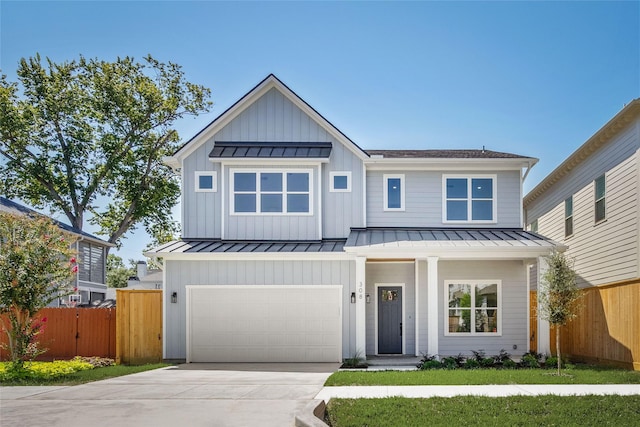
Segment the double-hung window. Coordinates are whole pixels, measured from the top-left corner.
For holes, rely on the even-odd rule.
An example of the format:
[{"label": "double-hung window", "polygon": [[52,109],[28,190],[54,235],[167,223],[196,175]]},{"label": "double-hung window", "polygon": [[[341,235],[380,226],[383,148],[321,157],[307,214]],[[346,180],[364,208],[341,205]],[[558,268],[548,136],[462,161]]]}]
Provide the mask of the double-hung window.
[{"label": "double-hung window", "polygon": [[231,213],[239,214],[311,214],[311,171],[306,170],[272,171],[259,171],[231,170],[232,206]]},{"label": "double-hung window", "polygon": [[444,207],[443,222],[492,223],[496,222],[496,176],[475,176],[471,177],[449,176],[444,176],[443,181]]},{"label": "double-hung window", "polygon": [[573,235],[573,197],[571,196],[565,200],[565,221],[564,219],[565,225],[565,237],[569,237],[569,236]]},{"label": "double-hung window", "polygon": [[445,281],[445,294],[448,296],[445,309],[446,316],[445,321],[445,335],[462,335],[501,334],[501,280],[462,280],[460,281]]},{"label": "double-hung window", "polygon": [[602,175],[595,180],[595,223],[602,221],[606,218],[606,182],[605,175]]}]

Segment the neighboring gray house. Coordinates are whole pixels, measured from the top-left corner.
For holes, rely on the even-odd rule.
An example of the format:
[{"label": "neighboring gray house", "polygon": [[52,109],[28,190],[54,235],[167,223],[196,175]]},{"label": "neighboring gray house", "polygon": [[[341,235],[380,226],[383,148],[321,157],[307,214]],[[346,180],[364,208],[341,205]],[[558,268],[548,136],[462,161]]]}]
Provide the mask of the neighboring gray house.
[{"label": "neighboring gray house", "polygon": [[588,291],[598,291],[600,295],[589,294],[588,311],[579,318],[571,348],[567,349],[571,354],[607,361],[635,363],[636,369],[640,369],[640,322],[640,200],[640,98],[629,103],[543,180],[523,199],[528,228],[567,246],[567,255],[576,261],[574,267],[578,275],[578,286]]},{"label": "neighboring gray house", "polygon": [[[72,300],[73,305],[86,304],[96,301],[105,299],[107,290],[106,279],[106,258],[107,248],[115,246],[114,245],[88,233],[70,226],[59,221],[53,220],[57,225],[77,238],[73,245],[78,254],[77,258],[79,270],[75,278],[77,291],[74,295],[65,297],[52,304],[59,306],[65,306],[70,305],[69,300]],[[21,215],[41,214],[31,209],[0,196],[0,210]]]},{"label": "neighboring gray house", "polygon": [[523,230],[523,179],[538,160],[529,157],[483,150],[363,150],[271,74],[166,160],[182,178],[182,239],[164,245],[146,254],[164,259],[164,358],[199,362],[307,362],[338,361],[356,354],[453,355],[481,349],[492,355],[504,349],[519,355],[528,350],[529,265],[555,248],[555,242]]}]

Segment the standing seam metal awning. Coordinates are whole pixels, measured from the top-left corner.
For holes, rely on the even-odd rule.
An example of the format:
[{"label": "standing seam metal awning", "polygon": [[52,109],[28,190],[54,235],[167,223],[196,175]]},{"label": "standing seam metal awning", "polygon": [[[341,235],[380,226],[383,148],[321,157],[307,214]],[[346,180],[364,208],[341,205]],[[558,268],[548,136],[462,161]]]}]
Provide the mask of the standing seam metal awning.
[{"label": "standing seam metal awning", "polygon": [[331,155],[332,145],[330,142],[220,142],[216,141],[212,150],[209,155],[209,158],[307,158],[327,158]]}]

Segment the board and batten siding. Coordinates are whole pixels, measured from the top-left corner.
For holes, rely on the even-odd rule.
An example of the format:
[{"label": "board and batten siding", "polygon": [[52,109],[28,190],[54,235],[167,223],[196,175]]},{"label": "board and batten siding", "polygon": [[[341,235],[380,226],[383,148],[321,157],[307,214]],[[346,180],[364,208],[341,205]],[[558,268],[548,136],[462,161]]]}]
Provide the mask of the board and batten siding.
[{"label": "board and batten siding", "polygon": [[[639,244],[638,230],[639,226],[638,174],[640,150],[606,172],[606,220],[595,224],[595,187],[594,180],[589,181],[586,185],[573,193],[573,213],[574,231],[572,236],[565,237],[564,226],[564,200],[538,219],[538,228],[540,233],[569,247],[566,253],[570,258],[575,260],[574,268],[578,275],[578,287],[596,286],[636,278],[640,275],[638,270]],[[594,179],[601,175],[594,172]]]},{"label": "board and batten siding", "polygon": [[[433,171],[367,171],[367,225],[373,227],[388,227],[392,226],[403,227],[468,227],[470,223],[462,224],[443,223],[443,174],[466,176],[493,174],[492,172],[464,171],[447,172]],[[519,228],[522,224],[520,209],[520,190],[521,180],[519,171],[499,171],[495,173],[497,180],[495,199],[497,203],[497,224],[474,224],[474,226],[485,227]],[[405,209],[401,211],[384,211],[383,204],[384,181],[382,177],[386,174],[402,174],[405,178]]]},{"label": "board and batten siding", "polygon": [[[196,149],[193,153],[184,160],[182,175],[182,238],[221,238],[221,168],[219,163],[212,163],[209,159],[209,154],[213,148],[213,140],[209,140]],[[217,192],[195,192],[195,171],[216,171]]]},{"label": "board and batten siding", "polygon": [[404,291],[402,295],[403,301],[403,305],[405,309],[402,320],[406,354],[415,354],[415,266],[413,262],[403,262],[399,263],[389,262],[368,262],[366,265],[366,294],[370,295],[370,303],[366,305],[366,354],[376,354],[376,338],[375,334],[376,328],[376,309],[377,305],[376,284],[380,285],[393,286],[404,284]]},{"label": "board and batten siding", "polygon": [[[349,149],[342,144],[332,140],[333,146],[329,162],[322,165],[322,223],[323,238],[344,238],[348,237],[351,227],[364,227],[363,208],[364,199],[363,178],[363,161]],[[331,172],[346,172],[351,172],[351,192],[331,192]]]},{"label": "board and batten siding", "polygon": [[[439,346],[439,355],[450,356],[460,354],[471,355],[472,350],[484,350],[488,356],[497,355],[502,348],[513,355],[518,356],[527,352],[528,339],[527,334],[527,325],[529,321],[529,308],[527,304],[528,291],[527,286],[526,265],[521,261],[470,261],[466,262],[452,261],[440,261],[438,267],[438,300],[439,312],[438,316]],[[444,330],[448,325],[445,321],[445,301],[447,295],[444,282],[449,280],[501,280],[502,303],[501,308],[501,318],[502,332],[501,336],[484,335],[480,336],[444,336]]]},{"label": "board and batten siding", "polygon": [[[351,261],[310,261],[294,260],[280,261],[274,260],[218,261],[187,261],[165,260],[166,273],[165,296],[166,315],[164,328],[166,344],[165,359],[186,359],[186,285],[341,285],[343,289],[343,335],[342,350],[345,358],[354,352],[355,336],[349,329],[349,324],[355,324],[355,304],[350,304],[350,294],[355,291],[355,263]],[[177,293],[178,303],[170,303],[173,291]]]}]

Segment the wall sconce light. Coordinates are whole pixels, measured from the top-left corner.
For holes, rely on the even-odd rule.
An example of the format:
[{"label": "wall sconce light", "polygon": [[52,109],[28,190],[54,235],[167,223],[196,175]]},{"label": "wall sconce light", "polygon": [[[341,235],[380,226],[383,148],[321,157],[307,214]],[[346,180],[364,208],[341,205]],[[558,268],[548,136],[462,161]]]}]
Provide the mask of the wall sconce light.
[{"label": "wall sconce light", "polygon": [[175,292],[172,292],[171,297],[171,303],[177,303],[177,292],[173,291]]},{"label": "wall sconce light", "polygon": [[356,294],[357,293],[353,292],[351,294],[350,300],[351,298],[351,303],[354,304],[356,303]]},{"label": "wall sconce light", "polygon": [[366,294],[366,302],[368,305],[371,301],[370,294]]}]

